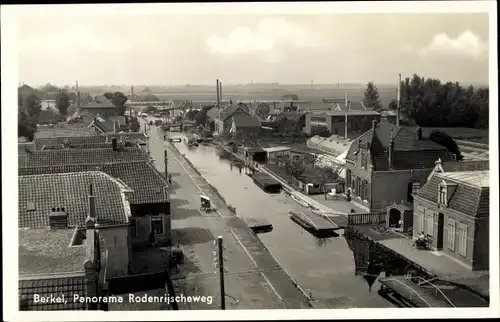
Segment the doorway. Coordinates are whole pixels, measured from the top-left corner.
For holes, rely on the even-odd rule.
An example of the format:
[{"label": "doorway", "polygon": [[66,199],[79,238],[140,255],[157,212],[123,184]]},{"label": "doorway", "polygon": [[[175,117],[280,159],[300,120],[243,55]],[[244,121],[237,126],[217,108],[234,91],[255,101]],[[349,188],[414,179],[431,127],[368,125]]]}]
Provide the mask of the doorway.
[{"label": "doorway", "polygon": [[401,220],[401,213],[398,209],[394,208],[391,208],[389,212],[389,227],[392,228],[402,228],[402,226],[400,222]]},{"label": "doorway", "polygon": [[444,214],[440,213],[438,215],[438,225],[437,238],[437,242],[436,246],[437,250],[442,250],[444,241]]}]

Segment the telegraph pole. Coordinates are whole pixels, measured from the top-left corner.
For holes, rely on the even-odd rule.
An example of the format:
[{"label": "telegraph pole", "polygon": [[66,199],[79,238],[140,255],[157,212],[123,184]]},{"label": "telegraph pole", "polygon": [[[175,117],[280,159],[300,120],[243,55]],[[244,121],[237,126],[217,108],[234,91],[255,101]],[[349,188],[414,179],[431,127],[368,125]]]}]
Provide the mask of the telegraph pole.
[{"label": "telegraph pole", "polygon": [[224,246],[223,242],[223,238],[222,236],[218,236],[217,238],[217,242],[214,241],[214,245],[216,245],[218,249],[213,252],[214,256],[214,266],[219,267],[220,282],[221,310],[225,310],[225,296],[226,296],[225,292],[224,273],[225,273],[224,262],[226,260],[223,255]]}]

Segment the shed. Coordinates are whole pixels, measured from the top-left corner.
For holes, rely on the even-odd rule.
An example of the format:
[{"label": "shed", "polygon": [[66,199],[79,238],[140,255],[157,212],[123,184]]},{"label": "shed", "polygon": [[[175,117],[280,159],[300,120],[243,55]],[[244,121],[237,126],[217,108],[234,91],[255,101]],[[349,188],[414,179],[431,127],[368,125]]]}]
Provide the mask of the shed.
[{"label": "shed", "polygon": [[403,232],[407,232],[413,225],[413,208],[411,205],[404,203],[400,203],[398,204],[394,203],[387,207],[386,221],[386,225],[390,228],[394,228],[395,230]]},{"label": "shed", "polygon": [[271,147],[262,149],[266,152],[266,157],[267,163],[277,164],[284,159],[289,158],[291,153],[291,149],[290,147],[282,146],[279,146],[275,147]]}]

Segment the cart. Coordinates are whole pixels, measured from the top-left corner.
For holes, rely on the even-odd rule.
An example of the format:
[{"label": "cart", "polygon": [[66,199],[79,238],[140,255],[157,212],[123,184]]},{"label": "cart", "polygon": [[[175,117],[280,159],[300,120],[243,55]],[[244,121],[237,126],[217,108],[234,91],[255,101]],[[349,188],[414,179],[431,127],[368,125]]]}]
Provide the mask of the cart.
[{"label": "cart", "polygon": [[212,210],[211,202],[209,198],[203,195],[200,198],[201,206],[200,210],[201,208],[202,211],[209,212]]}]

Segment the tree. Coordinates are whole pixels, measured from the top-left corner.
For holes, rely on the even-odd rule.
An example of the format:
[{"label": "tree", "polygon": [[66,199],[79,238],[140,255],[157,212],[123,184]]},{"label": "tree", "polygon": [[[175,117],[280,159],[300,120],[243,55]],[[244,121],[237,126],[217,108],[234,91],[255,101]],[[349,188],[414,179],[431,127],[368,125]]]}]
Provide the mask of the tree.
[{"label": "tree", "polygon": [[369,82],[364,93],[364,95],[363,102],[365,106],[372,108],[377,111],[381,109],[381,105],[380,103],[378,90],[376,86],[375,86],[373,82]]},{"label": "tree", "polygon": [[46,93],[53,92],[58,92],[59,90],[59,88],[49,83],[46,83],[40,90]]},{"label": "tree", "polygon": [[317,135],[325,138],[331,136],[331,134],[327,126],[323,125],[318,125],[320,126],[311,126],[311,136],[315,136]]},{"label": "tree", "polygon": [[397,110],[397,101],[398,100],[395,99],[391,100],[388,106],[389,111],[390,110],[394,110],[393,111]]},{"label": "tree", "polygon": [[69,95],[67,91],[65,90],[59,90],[55,101],[56,107],[61,115],[66,116],[69,105]]},{"label": "tree", "polygon": [[421,126],[436,127],[484,127],[488,122],[485,111],[488,107],[489,99],[489,91],[482,89],[475,89],[472,85],[465,88],[461,86],[458,82],[451,82],[443,83],[438,79],[424,78],[415,74],[410,78],[403,79],[400,85],[400,103],[401,113],[408,119]]},{"label": "tree", "polygon": [[210,106],[203,106],[201,110],[194,116],[194,119],[196,123],[196,126],[205,126],[207,122],[207,112],[215,106],[212,105],[208,105]]},{"label": "tree", "polygon": [[115,92],[113,93],[109,92],[104,94],[104,96],[108,99],[117,107],[119,114],[123,116],[126,109],[125,103],[127,102],[128,98],[121,92]]},{"label": "tree", "polygon": [[18,137],[25,137],[28,141],[32,141],[37,127],[37,120],[39,115],[41,111],[41,102],[37,95],[33,93],[24,94],[18,89]]},{"label": "tree", "polygon": [[429,139],[447,148],[449,152],[455,154],[457,160],[463,160],[463,157],[458,146],[452,137],[446,133],[436,130],[435,130],[430,133]]}]

